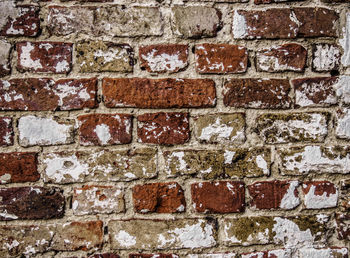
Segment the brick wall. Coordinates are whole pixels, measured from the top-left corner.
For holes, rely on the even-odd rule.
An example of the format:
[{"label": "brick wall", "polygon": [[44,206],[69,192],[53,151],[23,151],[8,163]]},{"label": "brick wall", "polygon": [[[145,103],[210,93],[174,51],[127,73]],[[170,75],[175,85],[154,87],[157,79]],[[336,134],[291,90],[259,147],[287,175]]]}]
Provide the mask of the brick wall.
[{"label": "brick wall", "polygon": [[1,0],[0,8],[0,257],[115,257],[146,258],[152,257],[229,258],[280,258],[309,257],[316,258],[347,257],[350,244],[350,67],[350,7],[347,0],[312,0],[302,1],[252,0],[85,0],[17,1]]}]

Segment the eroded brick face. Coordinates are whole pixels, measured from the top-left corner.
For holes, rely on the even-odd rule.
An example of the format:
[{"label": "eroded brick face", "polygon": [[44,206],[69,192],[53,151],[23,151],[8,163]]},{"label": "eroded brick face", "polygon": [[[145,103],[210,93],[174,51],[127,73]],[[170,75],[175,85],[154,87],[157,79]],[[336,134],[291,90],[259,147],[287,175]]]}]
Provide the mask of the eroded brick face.
[{"label": "eroded brick face", "polygon": [[314,209],[331,208],[337,206],[338,198],[339,193],[337,187],[332,183],[328,181],[317,181],[313,182],[305,182],[303,185],[304,200],[304,204],[307,209]]},{"label": "eroded brick face", "polygon": [[12,118],[8,117],[0,117],[0,146],[6,146],[13,145],[14,140],[13,136],[14,134],[12,124]]}]

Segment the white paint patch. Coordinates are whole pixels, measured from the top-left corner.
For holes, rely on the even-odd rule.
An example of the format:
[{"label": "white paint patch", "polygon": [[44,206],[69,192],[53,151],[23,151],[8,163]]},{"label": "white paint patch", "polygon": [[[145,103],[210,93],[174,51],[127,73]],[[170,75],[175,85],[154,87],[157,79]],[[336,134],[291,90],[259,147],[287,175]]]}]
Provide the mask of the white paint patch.
[{"label": "white paint patch", "polygon": [[350,109],[344,109],[346,108],[342,109],[342,114],[336,114],[336,128],[335,130],[336,136],[342,139],[349,139],[350,137]]},{"label": "white paint patch", "polygon": [[[173,162],[173,158],[177,158],[176,169],[180,171],[186,171],[187,169],[187,164],[185,160],[183,159],[185,155],[183,151],[177,152],[174,151],[169,157],[168,160],[168,164],[171,164]],[[168,169],[169,175],[171,172],[169,167]]]},{"label": "white paint patch", "polygon": [[123,230],[120,230],[116,236],[115,235],[115,240],[118,241],[121,246],[126,247],[131,247],[135,245],[136,245],[136,237],[135,237],[131,235],[127,232]]},{"label": "white paint patch", "polygon": [[3,184],[9,182],[11,179],[11,174],[6,173],[0,176],[0,183]]},{"label": "white paint patch", "polygon": [[234,153],[236,152],[232,151],[225,150],[224,155],[224,164],[231,164],[234,156],[236,154]]},{"label": "white paint patch", "polygon": [[0,67],[1,67],[5,70],[9,70],[9,57],[11,48],[11,44],[8,43],[8,42],[1,40],[0,41]]},{"label": "white paint patch", "polygon": [[175,54],[170,55],[166,53],[158,54],[156,49],[154,49],[146,55],[142,55],[142,58],[147,61],[147,63],[152,71],[155,72],[160,72],[164,71],[173,72],[186,67],[187,66],[187,62],[183,62],[179,57],[179,51]]},{"label": "white paint patch", "polygon": [[[304,203],[306,208],[311,209],[319,209],[336,207],[337,206],[338,196],[338,190],[336,189],[335,193],[330,193],[330,194],[325,191],[322,195],[319,195],[315,193],[316,189],[316,185],[312,185],[307,193],[305,194],[304,199]],[[308,186],[304,183],[303,188],[305,188]]]},{"label": "white paint patch", "polygon": [[340,52],[338,48],[333,45],[327,44],[318,44],[320,45],[316,45],[316,49],[313,54],[313,68],[317,71],[328,71],[336,68],[339,64]]},{"label": "white paint patch", "polygon": [[[214,139],[217,139],[214,141],[231,141],[235,139],[236,137],[240,137],[238,139],[243,141],[244,140],[244,134],[243,132],[238,132],[234,135],[231,135],[233,131],[234,128],[226,124],[221,123],[221,119],[217,118],[214,124],[208,125],[207,127],[203,127],[201,132],[199,136],[197,137],[202,141],[210,141]],[[243,139],[241,135],[243,133]]]},{"label": "white paint patch", "polygon": [[20,15],[20,9],[18,8],[16,8],[16,1],[10,0],[6,1],[1,1],[0,16],[0,30],[4,29],[3,28],[7,23],[9,18],[15,19],[19,17]]},{"label": "white paint patch", "polygon": [[[185,257],[192,258],[236,258],[237,256],[237,254],[233,253],[224,253],[220,254],[189,254]],[[256,258],[255,256],[254,258]]]},{"label": "white paint patch", "polygon": [[237,10],[235,10],[233,18],[233,21],[232,30],[234,38],[245,38],[248,34],[248,28],[246,22],[246,20],[244,16],[239,14]]},{"label": "white paint patch", "polygon": [[341,62],[343,66],[349,66],[350,64],[350,12],[346,13],[346,21],[345,28],[342,28],[342,30],[343,38],[338,41],[343,49],[343,54],[341,58]]},{"label": "white paint patch", "polygon": [[104,65],[109,63],[114,62],[121,59],[125,62],[129,62],[129,55],[126,48],[108,48],[108,49],[104,51],[100,49],[94,53],[94,57],[97,58],[101,57],[103,60],[103,62],[102,62]]},{"label": "white paint patch", "polygon": [[22,66],[26,68],[37,70],[43,68],[39,59],[35,60],[31,57],[31,51],[34,50],[34,46],[29,42],[27,42],[27,45],[21,47],[22,52],[21,53],[19,57],[20,57],[20,59],[19,61]]},{"label": "white paint patch", "polygon": [[38,117],[30,115],[29,116],[20,117],[18,124],[19,134],[19,141],[22,146],[45,145],[65,144],[71,142],[71,134],[74,126],[61,123],[59,123],[51,118]]},{"label": "white paint patch", "polygon": [[307,258],[316,258],[314,257],[321,258],[328,258],[343,257],[347,257],[348,251],[346,248],[333,249],[329,248],[320,249],[310,248],[300,248],[302,249],[298,249],[297,254],[298,252],[298,257]]},{"label": "white paint patch", "polygon": [[344,104],[350,104],[350,76],[340,76],[338,79],[337,83],[334,85],[335,91],[336,89],[336,94]]},{"label": "white paint patch", "polygon": [[8,213],[6,209],[2,210],[0,210],[0,216],[6,219],[18,219],[18,217],[16,215]]},{"label": "white paint patch", "polygon": [[19,246],[20,243],[16,240],[14,240],[10,243],[12,244],[4,243],[4,244],[6,247],[7,248],[10,250],[18,246]]},{"label": "white paint patch", "polygon": [[65,60],[64,60],[57,62],[57,63],[55,67],[57,73],[65,73],[70,71],[70,67],[69,63]]},{"label": "white paint patch", "polygon": [[[320,146],[306,146],[303,151],[290,155],[289,155],[284,158],[283,165],[284,168],[291,171],[296,171],[302,174],[306,174],[312,171],[320,173],[348,173],[350,170],[350,154],[343,157],[339,155],[333,159],[326,156],[321,150]],[[329,147],[325,150],[332,154],[334,154],[331,148]]]},{"label": "white paint patch", "polygon": [[256,158],[256,162],[257,166],[263,170],[263,174],[267,175],[269,174],[269,170],[268,165],[266,161],[262,155],[258,155]]},{"label": "white paint patch", "polygon": [[75,99],[77,95],[81,100],[85,101],[90,99],[90,96],[83,84],[81,84],[77,87],[72,86],[69,81],[64,83],[57,83],[54,88],[52,88],[55,94],[59,97],[58,104],[61,108],[61,109],[65,109],[64,102],[65,98],[70,97],[74,97]]},{"label": "white paint patch", "polygon": [[99,140],[102,145],[107,145],[111,138],[110,129],[106,124],[100,124],[99,126],[98,124],[94,130]]},{"label": "white paint patch", "polygon": [[297,186],[298,188],[299,182],[297,181],[290,181],[289,184],[290,184],[288,189],[286,193],[283,197],[281,201],[280,208],[285,209],[292,209],[296,207],[300,204],[300,200],[297,194],[295,194],[296,190]]}]

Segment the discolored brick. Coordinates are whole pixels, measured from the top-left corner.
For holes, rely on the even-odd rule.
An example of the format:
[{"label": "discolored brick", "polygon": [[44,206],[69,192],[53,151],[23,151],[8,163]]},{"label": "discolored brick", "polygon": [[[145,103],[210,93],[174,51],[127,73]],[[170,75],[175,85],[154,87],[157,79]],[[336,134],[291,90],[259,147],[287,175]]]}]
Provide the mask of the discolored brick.
[{"label": "discolored brick", "polygon": [[337,35],[336,24],[339,18],[337,13],[331,9],[321,8],[311,8],[305,7],[303,8],[273,8],[265,10],[235,10],[234,12],[232,30],[234,38],[239,39],[258,39],[262,38],[267,39],[286,39],[304,37],[336,37]]},{"label": "discolored brick", "polygon": [[136,212],[141,213],[147,213],[151,212],[162,213],[172,213],[181,212],[185,211],[186,207],[186,203],[183,189],[181,187],[178,183],[174,182],[169,182],[167,183],[154,183],[139,185],[134,186],[132,190],[133,196],[134,208]]},{"label": "discolored brick", "polygon": [[83,115],[78,117],[79,127],[80,144],[88,146],[91,145],[98,145],[103,146],[107,145],[124,144],[130,143],[132,139],[132,116],[125,114],[89,114],[87,115]]},{"label": "discolored brick", "polygon": [[204,44],[196,45],[195,49],[196,67],[197,72],[201,74],[210,74],[215,73],[219,74],[234,73],[243,73],[247,71],[248,59],[248,53],[246,48],[242,46],[225,44],[208,44]]},{"label": "discolored brick", "polygon": [[10,117],[0,117],[0,146],[8,146],[13,145],[14,141],[14,133],[12,125],[12,118]]},{"label": "discolored brick", "polygon": [[108,149],[88,151],[72,151],[44,153],[41,161],[43,165],[43,177],[45,182],[57,183],[59,184],[83,182],[92,182],[129,181],[141,178],[154,178],[157,174],[157,150],[152,148],[135,148],[137,149],[115,150],[108,150]]},{"label": "discolored brick", "polygon": [[37,153],[33,152],[13,152],[9,153],[0,153],[0,184],[12,183],[33,182],[39,181],[40,175],[37,169]]},{"label": "discolored brick", "polygon": [[348,179],[341,181],[340,202],[340,206],[345,210],[350,210],[350,180]]},{"label": "discolored brick", "polygon": [[[118,254],[114,253],[104,253],[100,254],[95,254],[88,257],[90,258],[120,258],[120,256]],[[106,1],[110,1],[108,0],[106,0]],[[103,0],[101,0],[103,1],[105,1]]]},{"label": "discolored brick", "polygon": [[335,214],[336,222],[337,238],[340,240],[345,240],[349,241],[350,239],[350,215],[347,213],[337,213]]},{"label": "discolored brick", "polygon": [[15,187],[11,188],[0,188],[0,220],[27,219],[43,219],[60,218],[64,216],[64,210],[65,200],[61,189],[57,188],[29,187]]},{"label": "discolored brick", "polygon": [[220,213],[224,213],[243,212],[245,207],[245,186],[243,182],[231,181],[219,181],[215,182],[205,182],[195,183],[191,185],[191,194],[194,208],[196,212]]},{"label": "discolored brick", "polygon": [[157,45],[140,46],[139,50],[139,54],[140,64],[141,69],[145,69],[151,73],[166,73],[164,72],[174,73],[185,70],[188,65],[188,45],[172,44],[168,44],[166,45],[160,44]]},{"label": "discolored brick", "polygon": [[258,71],[275,72],[291,71],[300,72],[304,71],[306,67],[307,55],[307,50],[301,45],[292,43],[272,47],[271,48],[258,51],[256,55],[256,65]]},{"label": "discolored brick", "polygon": [[332,208],[337,206],[338,198],[339,195],[337,187],[331,182],[327,181],[313,181],[311,182],[304,182],[302,186],[302,190],[304,194],[304,205],[306,209],[317,209]]},{"label": "discolored brick", "polygon": [[196,138],[201,142],[208,143],[226,143],[241,144],[245,142],[245,113],[234,113],[232,114],[208,114],[194,117],[194,129]]},{"label": "discolored brick", "polygon": [[[292,250],[288,249],[275,249],[277,250],[261,251],[247,253],[243,253],[241,254],[241,258],[292,258]],[[256,1],[255,2],[256,4]]]},{"label": "discolored brick", "polygon": [[272,113],[260,115],[256,120],[256,126],[255,131],[265,143],[277,143],[300,142],[323,142],[328,133],[327,125],[330,113],[314,113],[308,112],[310,113],[288,113],[280,114]]},{"label": "discolored brick", "polygon": [[334,44],[320,43],[318,44],[313,44],[312,47],[312,69],[317,72],[336,70],[339,68],[340,58],[340,50],[338,46]]},{"label": "discolored brick", "polygon": [[11,73],[10,56],[12,45],[6,41],[4,40],[0,40],[0,77],[3,77],[10,74]]},{"label": "discolored brick", "polygon": [[97,72],[132,72],[133,70],[134,59],[133,56],[133,49],[127,44],[117,44],[112,42],[98,41],[81,41],[76,44],[76,48],[77,58],[76,62],[79,67],[80,72],[86,73]]},{"label": "discolored brick", "polygon": [[80,188],[74,188],[74,193],[72,199],[72,210],[75,215],[98,214],[102,214],[119,213],[124,211],[124,195],[121,188],[111,186],[93,185],[87,185]]},{"label": "discolored brick", "polygon": [[174,34],[180,37],[187,38],[196,38],[215,37],[222,26],[221,18],[222,14],[219,10],[214,8],[202,6],[177,6],[172,8],[172,21],[171,19],[172,30]]},{"label": "discolored brick", "polygon": [[344,247],[345,248],[339,247],[338,247],[318,248],[304,247],[306,248],[304,248],[298,249],[297,253],[294,255],[298,255],[298,257],[328,257],[347,258],[348,256],[348,249]]},{"label": "discolored brick", "polygon": [[16,44],[17,56],[17,69],[22,72],[29,71],[39,73],[45,72],[46,73],[51,73],[66,74],[70,72],[72,68],[72,59],[73,45],[72,43],[52,42],[47,41],[35,42],[30,42],[26,41],[24,42],[20,42]]},{"label": "discolored brick", "polygon": [[243,79],[229,79],[224,82],[224,88],[223,92],[224,98],[224,105],[239,108],[260,108],[281,109],[290,108],[292,101],[289,96],[290,88],[289,80],[285,79],[261,79],[245,78]]},{"label": "discolored brick", "polygon": [[341,108],[343,109],[339,109],[336,111],[335,124],[335,134],[337,138],[349,140],[350,138],[350,109],[346,108]]},{"label": "discolored brick", "polygon": [[22,36],[33,37],[37,36],[40,30],[39,7],[32,5],[17,5],[16,1],[12,0],[0,1],[0,18],[1,16],[0,25],[0,36]]},{"label": "discolored brick", "polygon": [[102,92],[105,104],[108,107],[126,107],[149,108],[186,108],[213,107],[216,103],[216,95],[215,84],[213,80],[207,79],[153,79],[131,78],[120,78],[116,79],[110,78],[104,78],[102,84]]},{"label": "discolored brick", "polygon": [[297,188],[299,184],[298,181],[284,181],[274,180],[272,181],[260,181],[248,186],[248,189],[251,200],[250,202],[250,206],[255,209],[287,209],[287,210],[296,208],[300,203],[300,201]]},{"label": "discolored brick", "polygon": [[154,254],[145,254],[142,253],[138,254],[129,254],[129,258],[179,258],[179,256],[172,254],[166,254],[162,253]]},{"label": "discolored brick", "polygon": [[158,112],[160,113],[148,113],[141,115],[137,116],[138,124],[138,141],[143,143],[160,144],[169,145],[178,144],[182,144],[188,141],[190,136],[189,119],[189,114],[187,113],[171,112],[173,113]]}]

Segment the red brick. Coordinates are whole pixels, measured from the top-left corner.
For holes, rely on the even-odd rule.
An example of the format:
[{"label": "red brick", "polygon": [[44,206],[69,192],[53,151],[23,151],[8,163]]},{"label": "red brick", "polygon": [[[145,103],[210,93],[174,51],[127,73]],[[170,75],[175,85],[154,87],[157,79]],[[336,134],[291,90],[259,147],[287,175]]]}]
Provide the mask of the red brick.
[{"label": "red brick", "polygon": [[258,209],[293,209],[299,205],[300,201],[298,194],[297,187],[299,183],[296,181],[281,181],[276,180],[272,181],[267,181],[257,182],[253,184],[248,186],[249,194],[251,198],[250,204],[253,208]]},{"label": "red brick", "polygon": [[319,72],[335,70],[338,70],[340,61],[341,53],[341,52],[338,46],[334,44],[320,43],[316,44],[312,44],[312,67],[313,71]]},{"label": "red brick", "polygon": [[60,73],[67,73],[71,71],[72,65],[72,59],[73,43],[52,42],[44,41],[42,42],[20,42],[16,44],[17,53],[18,57],[17,62],[17,69],[22,72],[28,71],[35,72]]},{"label": "red brick", "polygon": [[277,72],[288,71],[294,71],[299,72],[304,71],[306,66],[307,56],[307,50],[302,46],[298,44],[291,43],[289,44],[285,44],[280,46],[276,46],[271,48],[258,51],[256,55],[256,65],[258,71]]},{"label": "red brick", "polygon": [[163,73],[167,72],[172,73],[178,72],[184,70],[188,65],[188,45],[173,44],[171,45],[157,45],[141,46],[139,50],[139,54],[140,64],[141,69],[145,69],[149,72],[154,73]]},{"label": "red brick", "polygon": [[167,183],[153,183],[149,184],[137,185],[132,189],[133,195],[133,199],[135,211],[139,213],[147,213],[151,212],[164,213],[172,213],[181,212],[185,211],[186,204],[184,194],[184,192],[179,184],[175,182],[171,182]]},{"label": "red brick", "polygon": [[336,220],[337,238],[340,240],[350,240],[350,214],[346,213],[337,213],[336,216]]},{"label": "red brick", "polygon": [[209,74],[216,73],[220,74],[231,73],[242,73],[246,72],[247,68],[248,60],[248,53],[246,48],[241,46],[236,45],[222,44],[202,44],[195,47],[196,69],[198,73],[205,74]]},{"label": "red brick", "polygon": [[98,81],[97,78],[93,78],[89,79],[63,79],[56,81],[56,82],[53,88],[54,93],[59,97],[58,104],[60,110],[71,110],[87,108],[93,108],[97,107],[97,85]]},{"label": "red brick", "polygon": [[272,109],[283,108],[290,108],[292,101],[288,95],[291,88],[288,79],[261,79],[245,78],[243,79],[230,79],[225,81],[223,93],[224,97],[224,105],[239,108],[268,108]]},{"label": "red brick", "polygon": [[191,185],[191,191],[194,208],[198,212],[220,213],[243,212],[245,207],[245,188],[243,182],[231,181],[222,181],[220,182],[207,182],[195,183]]},{"label": "red brick", "polygon": [[15,187],[11,188],[0,188],[0,220],[27,219],[42,219],[59,218],[63,217],[64,213],[65,198],[64,197],[61,189],[57,188],[29,187]]},{"label": "red brick", "polygon": [[39,181],[40,175],[37,169],[37,153],[31,152],[13,152],[11,153],[0,153],[0,183],[13,183],[32,182]]},{"label": "red brick", "polygon": [[12,125],[12,118],[10,117],[0,117],[0,146],[8,146],[13,145],[14,141],[14,133]]},{"label": "red brick", "polygon": [[15,6],[14,1],[0,1],[0,9],[3,10],[2,15],[6,16],[1,18],[4,19],[4,23],[2,27],[0,27],[0,36],[25,36],[32,37],[37,36],[40,30],[39,7],[31,5],[19,5]]},{"label": "red brick", "polygon": [[303,183],[302,189],[304,194],[304,204],[307,209],[319,209],[337,207],[338,197],[339,193],[337,187],[332,183],[328,181],[315,181],[313,182],[307,182]]},{"label": "red brick", "polygon": [[188,141],[190,136],[189,119],[189,113],[183,113],[173,112],[171,113],[159,112],[157,113],[148,113],[138,116],[138,130],[137,128],[138,136],[138,141],[143,143],[160,144],[170,145],[177,144],[182,144]]},{"label": "red brick", "polygon": [[216,93],[214,81],[209,79],[162,79],[120,78],[116,79],[108,78],[103,78],[102,88],[105,104],[108,107],[126,107],[149,108],[181,108],[214,107],[216,103]]},{"label": "red brick", "polygon": [[90,114],[84,115],[78,117],[79,124],[80,140],[80,145],[105,145],[126,144],[131,142],[132,138],[132,116],[127,114]]},{"label": "red brick", "polygon": [[332,10],[324,8],[306,8],[276,8],[264,10],[238,10],[234,12],[233,29],[234,38],[251,39],[261,39],[259,38],[269,39],[309,37],[337,37],[337,31],[335,24],[338,22],[338,14]]},{"label": "red brick", "polygon": [[295,89],[295,103],[296,107],[323,107],[337,104],[337,100],[336,91],[334,86],[338,83],[338,77],[316,77],[312,78],[305,78],[295,79],[291,81]]}]

